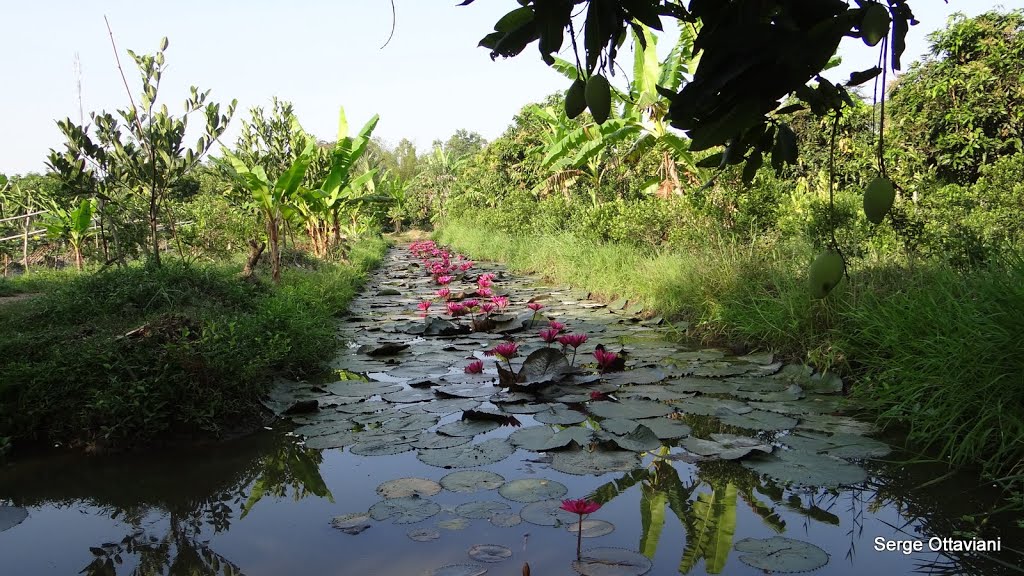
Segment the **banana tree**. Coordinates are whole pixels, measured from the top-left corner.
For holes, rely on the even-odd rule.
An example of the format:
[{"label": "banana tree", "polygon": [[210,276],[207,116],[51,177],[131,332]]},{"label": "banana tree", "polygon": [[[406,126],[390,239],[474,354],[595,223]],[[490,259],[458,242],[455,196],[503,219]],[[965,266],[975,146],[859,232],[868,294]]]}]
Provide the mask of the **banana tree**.
[{"label": "banana tree", "polygon": [[292,199],[299,189],[315,150],[315,143],[309,142],[303,151],[275,181],[271,182],[262,166],[250,166],[228,151],[226,155],[240,183],[252,194],[260,212],[265,219],[272,267],[272,277],[275,283],[280,281],[280,258],[279,239],[280,227],[289,210]]},{"label": "banana tree", "polygon": [[94,201],[90,199],[84,199],[74,208],[64,207],[54,200],[48,200],[49,210],[42,222],[49,238],[66,240],[72,248],[75,258],[76,269],[80,271],[83,269],[84,260],[82,252],[82,245],[88,238],[95,209]]},{"label": "banana tree", "polygon": [[[693,43],[699,28],[693,25],[681,23],[677,41],[664,60],[659,61],[656,54],[657,38],[644,24],[637,23],[633,29],[634,55],[633,76],[627,91],[624,92],[612,87],[612,98],[622,106],[621,120],[623,125],[634,129],[620,137],[630,139],[625,155],[635,157],[656,149],[662,156],[659,174],[647,182],[646,191],[656,190],[665,196],[680,189],[679,167],[690,173],[697,173],[695,161],[689,150],[689,141],[671,131],[664,119],[670,102],[657,88],[676,92],[687,77],[695,71],[700,57],[693,55]],[[580,77],[576,65],[556,57],[552,67],[572,80]],[[598,147],[613,143],[608,140],[592,139]],[[565,145],[573,145],[571,138],[579,139],[579,135],[567,134],[570,139]]]},{"label": "banana tree", "polygon": [[552,174],[533,189],[536,194],[557,186],[566,194],[568,189],[578,178],[585,178],[588,182],[588,189],[593,206],[599,205],[598,193],[603,182],[603,177],[608,170],[615,168],[618,158],[614,147],[617,143],[635,138],[641,130],[639,126],[624,119],[610,119],[600,125],[588,124],[569,131],[558,141],[547,147],[546,154],[541,162]]}]

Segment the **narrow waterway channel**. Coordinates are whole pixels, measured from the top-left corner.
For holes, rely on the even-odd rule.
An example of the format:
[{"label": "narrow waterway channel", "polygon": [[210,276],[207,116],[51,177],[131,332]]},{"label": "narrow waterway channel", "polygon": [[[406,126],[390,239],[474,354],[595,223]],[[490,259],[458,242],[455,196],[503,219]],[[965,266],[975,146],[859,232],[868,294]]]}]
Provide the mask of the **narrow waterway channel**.
[{"label": "narrow waterway channel", "polygon": [[[766,351],[738,357],[725,350],[687,348],[676,342],[673,326],[623,301],[602,304],[575,290],[549,286],[494,264],[470,264],[423,244],[393,249],[339,324],[342,347],[322,381],[279,383],[265,404],[281,416],[267,431],[223,444],[170,452],[109,456],[49,455],[0,467],[0,574],[404,575],[521,575],[527,562],[533,575],[748,574],[807,572],[818,574],[1012,574],[1022,563],[1019,527],[987,524],[980,528],[968,519],[993,503],[976,479],[956,477],[930,482],[947,471],[942,466],[901,464],[910,457],[874,437],[872,426],[849,415],[838,378],[783,364]],[[559,508],[565,499],[585,499],[600,507],[582,522],[582,549],[577,560],[577,516]]]}]

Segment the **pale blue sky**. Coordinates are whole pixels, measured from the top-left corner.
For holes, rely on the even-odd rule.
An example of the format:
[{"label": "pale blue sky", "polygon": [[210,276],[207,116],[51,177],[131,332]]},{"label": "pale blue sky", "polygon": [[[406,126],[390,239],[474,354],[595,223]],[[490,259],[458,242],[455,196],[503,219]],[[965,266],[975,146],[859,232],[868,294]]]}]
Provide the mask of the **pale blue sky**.
[{"label": "pale blue sky", "polygon": [[[501,133],[521,106],[567,86],[567,81],[541,63],[534,44],[518,59],[491,61],[486,50],[475,46],[501,15],[517,6],[513,0],[480,0],[467,7],[456,7],[457,0],[396,0],[397,27],[390,45],[380,50],[391,28],[391,7],[386,0],[181,0],[157,2],[146,0],[57,0],[34,2],[2,1],[0,43],[0,172],[11,174],[43,170],[47,150],[63,146],[54,120],[68,116],[79,119],[73,60],[77,51],[81,64],[84,113],[126,106],[126,95],[115,65],[103,17],[109,17],[133,93],[137,92],[137,74],[124,51],[154,52],[162,35],[171,39],[161,99],[172,110],[179,110],[189,85],[211,90],[212,101],[239,100],[239,112],[224,142],[233,143],[241,119],[252,105],[268,105],[272,96],[292,101],[305,129],[323,138],[334,138],[338,105],[344,105],[351,125],[358,127],[375,112],[382,116],[376,134],[392,144],[407,136],[421,149],[463,127],[492,139]],[[999,5],[1009,8],[1024,7],[1024,0],[915,0],[911,3],[921,24],[911,30],[905,62],[909,64],[926,50],[925,34],[943,26],[949,14],[958,10],[973,16]],[[878,55],[858,40],[846,40],[840,49],[845,62],[835,75],[846,77],[851,70],[871,67]]]}]

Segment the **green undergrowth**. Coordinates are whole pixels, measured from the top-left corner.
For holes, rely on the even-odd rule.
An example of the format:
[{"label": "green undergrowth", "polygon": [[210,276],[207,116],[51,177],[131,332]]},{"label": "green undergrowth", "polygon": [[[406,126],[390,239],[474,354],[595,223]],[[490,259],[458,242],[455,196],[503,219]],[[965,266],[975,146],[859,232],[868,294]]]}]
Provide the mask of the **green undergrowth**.
[{"label": "green undergrowth", "polygon": [[315,265],[284,267],[281,285],[274,286],[261,271],[256,282],[239,278],[240,263],[187,264],[171,260],[158,269],[138,265],[96,273],[71,275],[34,298],[0,306],[0,435],[12,438],[15,446],[40,441],[119,448],[213,436],[247,428],[258,422],[258,399],[275,375],[300,376],[319,372],[337,347],[333,318],[344,310],[365,277],[365,272],[380,263],[387,246],[380,238],[360,241],[352,247],[347,265],[317,260]]},{"label": "green undergrowth", "polygon": [[478,259],[493,259],[608,298],[625,297],[669,318],[689,321],[692,335],[710,344],[729,344],[774,350],[790,359],[805,361],[821,369],[837,370],[854,382],[853,394],[885,424],[905,428],[913,445],[929,449],[957,465],[980,465],[993,474],[1021,474],[1024,470],[1024,316],[1024,260],[1013,256],[989,268],[964,274],[938,262],[906,262],[893,258],[852,260],[850,275],[826,300],[811,299],[804,275],[815,253],[808,245],[747,246],[714,240],[703,246],[657,250],[623,244],[601,243],[568,235],[514,236],[477,227],[470,222],[454,222],[437,232],[438,239]]}]

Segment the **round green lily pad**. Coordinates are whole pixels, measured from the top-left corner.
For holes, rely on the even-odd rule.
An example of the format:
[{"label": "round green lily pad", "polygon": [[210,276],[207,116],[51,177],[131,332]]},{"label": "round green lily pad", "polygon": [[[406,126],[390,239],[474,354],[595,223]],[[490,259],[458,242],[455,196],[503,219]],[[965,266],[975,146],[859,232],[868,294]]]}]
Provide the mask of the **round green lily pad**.
[{"label": "round green lily pad", "polygon": [[780,440],[793,449],[842,458],[882,458],[891,452],[891,447],[886,443],[860,435],[839,433],[829,436],[807,432],[785,436]]},{"label": "round green lily pad", "polygon": [[499,390],[491,385],[484,386],[479,383],[473,382],[469,383],[454,383],[434,388],[435,392],[447,396],[458,398],[481,398],[493,395]]},{"label": "round green lily pad", "polygon": [[452,492],[461,493],[468,493],[486,490],[492,490],[497,488],[504,484],[505,480],[502,476],[493,472],[481,470],[465,470],[451,473],[441,478],[439,482],[443,488]]},{"label": "round green lily pad", "polygon": [[744,457],[756,450],[765,453],[771,453],[773,449],[771,445],[755,438],[726,434],[712,434],[710,440],[693,437],[689,437],[683,440],[681,444],[686,450],[694,454],[707,457],[716,457],[723,460],[736,460]]},{"label": "round green lily pad", "polygon": [[419,522],[435,515],[441,510],[441,506],[429,499],[414,496],[400,498],[384,499],[371,506],[369,513],[374,520],[380,521],[390,519],[396,524],[409,524]]},{"label": "round green lily pad", "polygon": [[867,479],[867,473],[863,468],[840,459],[828,456],[795,450],[786,450],[769,457],[743,460],[742,464],[760,474],[765,474],[779,481],[797,486],[816,487],[834,487],[859,484]]},{"label": "round green lily pad", "polygon": [[566,526],[567,531],[575,535],[582,530],[582,537],[587,538],[600,537],[614,532],[614,524],[603,520],[588,519],[581,522],[574,522]]},{"label": "round green lily pad", "polygon": [[405,437],[389,435],[360,441],[350,447],[349,450],[352,454],[363,456],[381,456],[398,454],[412,450],[412,446]]},{"label": "round green lily pad", "polygon": [[688,436],[692,432],[691,427],[680,421],[672,418],[661,417],[659,418],[642,419],[636,422],[647,427],[654,433],[656,437],[662,440],[676,439]]},{"label": "round green lily pad", "polygon": [[493,526],[507,528],[517,526],[523,521],[520,515],[515,513],[496,512],[489,519],[489,521]]},{"label": "round green lily pad", "polygon": [[433,400],[422,407],[427,412],[443,415],[451,414],[467,410],[472,410],[477,408],[481,405],[479,401],[471,398],[442,398]]},{"label": "round green lily pad", "polygon": [[455,513],[462,517],[473,519],[489,519],[494,513],[506,512],[510,510],[510,506],[504,502],[494,501],[474,501],[461,504],[455,508]]},{"label": "round green lily pad", "polygon": [[640,460],[636,452],[599,450],[568,450],[554,453],[550,467],[554,469],[568,474],[581,475],[589,474],[600,475],[616,471],[628,471],[640,466]]},{"label": "round green lily pad", "polygon": [[433,450],[420,450],[416,456],[419,460],[429,465],[445,468],[469,468],[493,464],[503,460],[515,452],[515,448],[504,438],[493,438],[480,443]]},{"label": "round green lily pad", "polygon": [[338,396],[361,397],[369,397],[386,394],[398,391],[402,389],[401,384],[387,384],[376,382],[352,381],[339,381],[326,386],[327,390],[333,394]]},{"label": "round green lily pad", "polygon": [[564,448],[574,442],[581,447],[590,443],[593,432],[586,428],[575,426],[555,431],[546,426],[533,426],[519,429],[508,436],[508,440],[514,445],[530,451],[543,451]]},{"label": "round green lily pad", "polygon": [[579,574],[583,576],[641,576],[649,572],[653,566],[651,561],[641,554],[627,549],[610,547],[601,547],[582,551],[581,560],[572,562],[572,568]]},{"label": "round green lily pad", "polygon": [[486,420],[459,420],[441,426],[436,430],[440,434],[450,436],[473,436],[495,430],[500,426],[497,422]]},{"label": "round green lily pad", "polygon": [[608,418],[600,422],[601,429],[612,434],[623,435],[633,431],[638,425],[638,421],[622,418]]},{"label": "round green lily pad", "polygon": [[504,546],[492,544],[479,544],[471,547],[468,551],[469,557],[477,561],[491,563],[500,562],[512,557],[512,552],[510,548]]},{"label": "round green lily pad", "polygon": [[437,524],[438,527],[446,530],[452,530],[452,531],[465,529],[470,525],[470,521],[462,517],[438,521]]},{"label": "round green lily pad", "polygon": [[447,436],[438,434],[434,432],[425,432],[412,442],[411,447],[419,449],[436,449],[449,448],[466,444],[472,442],[473,436]]},{"label": "round green lily pad", "polygon": [[434,481],[422,478],[408,477],[387,481],[379,485],[376,490],[377,494],[386,499],[416,496],[423,497],[427,497],[435,495],[441,492],[442,486],[438,483]]},{"label": "round green lily pad", "polygon": [[366,513],[352,513],[337,516],[331,519],[331,526],[344,532],[353,535],[358,534],[370,526],[369,523],[371,516]]},{"label": "round green lily pad", "polygon": [[567,511],[561,508],[562,500],[552,499],[529,504],[520,511],[521,520],[537,525],[544,526],[561,526],[578,521],[578,515]]},{"label": "round green lily pad", "polygon": [[512,414],[533,414],[550,410],[556,405],[548,403],[529,403],[527,404],[501,404],[500,407],[501,411]]},{"label": "round green lily pad", "polygon": [[564,425],[570,425],[577,424],[586,420],[586,414],[573,410],[571,410],[563,406],[556,406],[550,410],[536,413],[532,417],[537,421],[547,424]]},{"label": "round green lily pad", "polygon": [[423,542],[427,542],[439,539],[441,534],[438,530],[432,529],[421,528],[408,531],[407,536],[414,541]]},{"label": "round green lily pad", "polygon": [[300,426],[294,429],[292,433],[309,438],[339,433],[348,431],[353,426],[349,420],[345,419],[313,423]]},{"label": "round green lily pad", "polygon": [[392,419],[385,422],[382,426],[383,429],[393,432],[414,432],[428,429],[437,424],[439,419],[437,415],[432,414],[414,413],[409,414],[409,415]]},{"label": "round green lily pad", "polygon": [[431,389],[421,389],[411,388],[413,389],[400,390],[382,395],[382,398],[386,401],[394,403],[413,403],[434,400],[436,397]]},{"label": "round green lily pad", "polygon": [[804,541],[778,536],[765,539],[746,538],[735,543],[734,550],[743,553],[739,557],[740,561],[750,566],[767,572],[776,573],[808,572],[820,568],[828,563],[829,557],[825,551],[819,547]]},{"label": "round green lily pad", "polygon": [[738,414],[728,409],[723,408],[714,415],[724,424],[759,431],[772,431],[787,430],[795,427],[799,421],[793,418],[773,412],[755,410],[742,414]]},{"label": "round green lily pad", "polygon": [[527,478],[507,482],[498,489],[499,494],[509,500],[524,503],[528,503],[552,499],[557,499],[567,494],[568,490],[566,486],[556,481],[536,478]]},{"label": "round green lily pad", "polygon": [[487,568],[480,565],[463,564],[457,565],[449,565],[423,572],[420,576],[482,576],[487,573]]},{"label": "round green lily pad", "polygon": [[727,409],[737,414],[743,414],[754,410],[744,403],[739,401],[733,400],[700,396],[680,401],[673,405],[680,411],[685,414],[691,414],[711,416],[716,415],[721,409]]},{"label": "round green lily pad", "polygon": [[340,432],[307,438],[304,443],[307,448],[322,450],[336,448],[340,448],[354,444],[358,438],[358,434],[347,430]]},{"label": "round green lily pad", "polygon": [[590,413],[603,418],[638,419],[665,416],[675,411],[670,407],[657,401],[638,399],[625,399],[619,402],[603,401],[589,403],[587,408]]}]

